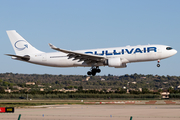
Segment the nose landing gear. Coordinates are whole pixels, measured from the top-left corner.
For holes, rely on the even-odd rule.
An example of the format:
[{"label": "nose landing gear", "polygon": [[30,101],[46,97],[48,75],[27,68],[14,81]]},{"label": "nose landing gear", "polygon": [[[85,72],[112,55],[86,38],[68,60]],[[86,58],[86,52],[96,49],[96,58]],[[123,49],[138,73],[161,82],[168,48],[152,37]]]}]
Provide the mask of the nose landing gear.
[{"label": "nose landing gear", "polygon": [[91,71],[88,71],[87,74],[90,75],[95,76],[97,74],[95,73],[100,73],[101,71],[99,68],[99,66],[94,67],[94,65],[91,69]]},{"label": "nose landing gear", "polygon": [[161,60],[156,61],[158,62],[157,67],[160,67],[160,63],[159,65],[160,61]]}]

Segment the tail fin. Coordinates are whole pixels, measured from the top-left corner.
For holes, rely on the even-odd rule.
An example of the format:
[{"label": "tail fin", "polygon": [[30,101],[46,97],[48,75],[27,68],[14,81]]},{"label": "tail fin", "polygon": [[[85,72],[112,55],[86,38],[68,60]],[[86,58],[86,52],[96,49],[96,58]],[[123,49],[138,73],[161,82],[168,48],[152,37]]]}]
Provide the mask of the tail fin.
[{"label": "tail fin", "polygon": [[43,52],[38,50],[35,48],[30,44],[20,35],[14,30],[9,30],[11,31],[6,31],[10,40],[14,50],[17,56],[18,55],[24,55],[22,56],[27,55],[34,54],[43,53]]}]

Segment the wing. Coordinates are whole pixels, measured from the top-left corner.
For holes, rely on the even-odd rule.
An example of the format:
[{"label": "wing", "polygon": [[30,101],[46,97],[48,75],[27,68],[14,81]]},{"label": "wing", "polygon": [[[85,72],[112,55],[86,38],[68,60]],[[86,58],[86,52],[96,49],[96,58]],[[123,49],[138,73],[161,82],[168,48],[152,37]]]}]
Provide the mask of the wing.
[{"label": "wing", "polygon": [[75,58],[72,60],[80,60],[78,62],[84,61],[84,62],[88,64],[92,63],[103,62],[107,59],[106,58],[102,56],[95,55],[82,53],[71,51],[58,48],[53,45],[49,43],[49,46],[53,49],[67,54],[68,58],[68,59]]}]

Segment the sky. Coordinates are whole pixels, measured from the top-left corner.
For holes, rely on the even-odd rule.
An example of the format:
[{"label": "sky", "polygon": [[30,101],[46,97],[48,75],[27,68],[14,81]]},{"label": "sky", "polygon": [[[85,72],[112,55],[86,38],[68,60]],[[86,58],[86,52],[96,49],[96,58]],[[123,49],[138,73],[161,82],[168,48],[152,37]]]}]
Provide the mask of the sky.
[{"label": "sky", "polygon": [[[0,0],[0,39],[1,43],[0,52],[0,73],[5,73],[9,72],[23,74],[49,74],[60,75],[58,74],[67,75],[86,75],[90,69],[89,67],[63,68],[58,68],[36,65],[20,61],[14,60],[3,54],[15,54],[5,30],[15,30],[22,36],[32,45],[38,49],[45,52],[56,52],[48,47],[48,43],[51,43],[60,48],[71,50],[76,50],[91,49],[111,47],[121,47],[129,45],[140,45],[155,44],[168,45],[180,52],[180,0],[169,1],[171,0],[128,0]],[[101,73],[96,75],[107,75],[109,74],[114,75],[135,74],[133,73],[144,74],[179,76],[179,72],[180,66],[179,61],[180,57],[178,52],[177,54],[160,62],[161,66],[160,68],[156,68],[157,61],[133,63],[128,63],[126,68],[120,68],[100,67]]]}]

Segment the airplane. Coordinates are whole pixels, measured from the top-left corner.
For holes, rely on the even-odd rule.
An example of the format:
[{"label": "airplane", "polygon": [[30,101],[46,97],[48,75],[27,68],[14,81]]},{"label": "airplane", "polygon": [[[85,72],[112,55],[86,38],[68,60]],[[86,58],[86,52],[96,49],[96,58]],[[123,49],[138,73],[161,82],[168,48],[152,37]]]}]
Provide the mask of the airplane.
[{"label": "airplane", "polygon": [[35,64],[54,67],[91,67],[90,71],[87,72],[87,75],[91,76],[90,75],[94,76],[102,71],[98,68],[101,66],[107,66],[117,68],[123,68],[127,67],[127,63],[138,62],[153,61],[157,61],[157,67],[160,67],[160,60],[170,57],[176,54],[177,52],[176,50],[169,46],[163,45],[146,45],[128,46],[124,47],[104,48],[98,49],[80,50],[72,51],[59,48],[56,47],[50,43],[49,44],[50,48],[55,50],[59,52],[56,52],[46,53],[39,50],[34,47],[29,43],[20,35],[14,30],[8,30],[10,31],[6,31],[8,36],[10,40],[16,55],[10,54],[4,54],[12,57],[12,59],[23,61]]}]

